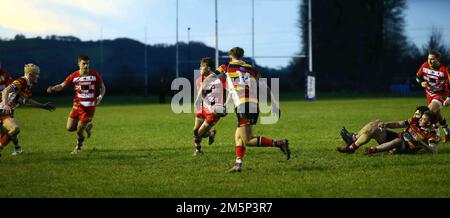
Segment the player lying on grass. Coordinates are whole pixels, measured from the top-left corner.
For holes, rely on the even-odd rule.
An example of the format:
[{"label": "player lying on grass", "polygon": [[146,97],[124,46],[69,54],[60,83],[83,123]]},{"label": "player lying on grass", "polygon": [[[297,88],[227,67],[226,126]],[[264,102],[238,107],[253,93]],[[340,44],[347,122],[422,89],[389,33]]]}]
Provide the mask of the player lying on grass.
[{"label": "player lying on grass", "polygon": [[[357,149],[363,145],[368,143],[371,139],[375,139],[378,144],[382,144],[386,142],[390,141],[398,137],[398,133],[395,132],[386,128],[382,128],[380,127],[382,123],[378,118],[368,123],[357,133],[349,133],[344,126],[340,133],[342,138],[346,144],[346,146],[338,147],[337,150],[342,153],[354,153]],[[424,112],[430,109],[426,106],[417,106],[412,119],[420,119]],[[401,122],[407,122],[406,121]]]},{"label": "player lying on grass", "polygon": [[[75,97],[73,101],[73,106],[67,121],[67,130],[71,132],[76,131],[77,133],[77,144],[75,148],[71,153],[76,154],[80,153],[85,139],[84,132],[85,130],[89,139],[92,127],[92,121],[96,107],[101,101],[105,95],[106,89],[101,76],[97,71],[91,70],[89,68],[90,64],[90,60],[88,56],[78,56],[78,65],[79,69],[68,76],[65,81],[57,85],[48,87],[46,92],[51,93],[59,92],[72,85],[73,85],[75,93]],[[100,94],[96,97],[96,88],[100,86]]]},{"label": "player lying on grass", "polygon": [[380,152],[388,151],[392,154],[398,153],[405,154],[414,153],[422,149],[424,149],[429,152],[433,154],[437,154],[437,148],[438,138],[435,127],[434,127],[437,122],[437,117],[435,113],[431,111],[425,111],[420,119],[411,118],[406,122],[397,122],[382,124],[381,125],[385,127],[392,128],[407,128],[399,134],[397,138],[382,144],[368,148],[366,149],[365,154],[372,154]]},{"label": "player lying on grass", "polygon": [[446,120],[442,113],[443,106],[447,106],[450,104],[449,91],[449,75],[448,69],[445,65],[440,63],[441,57],[440,52],[436,51],[430,51],[428,54],[428,60],[421,66],[416,75],[416,79],[419,84],[425,89],[426,97],[427,95],[428,106],[430,110],[436,113],[439,124],[443,128],[445,133],[444,138],[444,142],[450,141],[450,130]]},{"label": "player lying on grass", "polygon": [[[214,106],[223,105],[223,92],[225,81],[224,79],[210,78],[206,79],[212,72],[215,66],[214,61],[210,58],[203,58],[200,62],[200,66],[201,76],[196,81],[197,94],[195,102],[195,122],[193,131],[195,150],[193,156],[198,156],[203,154],[201,143],[202,139],[208,137],[208,144],[211,145],[214,141],[215,136],[217,131],[215,129],[211,130],[216,123],[220,120],[220,117],[226,115],[225,111],[214,111]],[[217,107],[221,109],[225,107]]]},{"label": "player lying on grass", "polygon": [[20,131],[19,126],[14,117],[14,111],[19,105],[23,104],[27,106],[41,108],[51,111],[55,111],[55,106],[51,103],[47,103],[43,104],[31,99],[31,89],[32,85],[37,83],[39,78],[40,72],[40,68],[33,64],[26,64],[24,68],[24,76],[14,81],[3,90],[1,95],[0,112],[0,118],[3,124],[2,128],[5,132],[0,139],[0,151],[9,144],[9,142],[13,140],[17,140],[17,136]]}]

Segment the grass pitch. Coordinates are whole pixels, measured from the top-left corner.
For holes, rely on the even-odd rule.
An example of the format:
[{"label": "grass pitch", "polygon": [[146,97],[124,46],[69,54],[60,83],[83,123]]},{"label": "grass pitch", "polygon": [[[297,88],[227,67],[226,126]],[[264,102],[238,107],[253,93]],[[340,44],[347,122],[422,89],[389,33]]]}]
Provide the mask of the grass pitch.
[{"label": "grass pitch", "polygon": [[[374,118],[390,121],[402,120],[411,116],[416,105],[425,104],[425,98],[386,98],[323,100],[314,102],[296,101],[281,101],[282,117],[276,125],[258,125],[254,128],[255,134],[279,139],[289,138],[292,152],[291,160],[287,161],[279,149],[248,147],[243,170],[241,174],[229,174],[225,171],[233,165],[235,156],[234,145],[234,133],[236,126],[236,116],[231,114],[221,120],[216,127],[218,131],[215,144],[210,146],[204,141],[204,157],[191,157],[194,150],[192,139],[193,114],[174,114],[169,104],[145,104],[145,100],[137,100],[143,104],[114,104],[115,98],[107,97],[97,109],[94,119],[93,136],[85,142],[84,152],[76,156],[70,155],[76,141],[76,135],[65,130],[67,116],[70,109],[70,96],[60,100],[61,106],[54,113],[22,107],[17,110],[15,115],[21,127],[19,138],[24,151],[23,156],[11,157],[12,145],[4,149],[0,161],[0,197],[200,197],[242,197],[450,197],[450,143],[439,145],[439,154],[433,156],[424,152],[413,155],[397,155],[379,154],[372,156],[363,156],[363,149],[349,155],[336,152],[336,147],[344,144],[339,137],[339,131],[343,126],[352,131],[356,131]],[[450,119],[450,108],[444,108],[446,118]],[[373,141],[366,146],[374,145]]]}]

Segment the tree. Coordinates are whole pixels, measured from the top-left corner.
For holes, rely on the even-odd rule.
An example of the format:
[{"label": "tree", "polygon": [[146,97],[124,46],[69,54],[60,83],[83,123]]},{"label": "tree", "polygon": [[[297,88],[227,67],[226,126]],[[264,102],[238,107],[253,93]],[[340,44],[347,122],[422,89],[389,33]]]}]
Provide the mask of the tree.
[{"label": "tree", "polygon": [[[354,91],[378,91],[387,90],[390,81],[385,76],[400,73],[395,68],[401,61],[404,53],[407,49],[406,38],[403,34],[404,22],[402,13],[406,5],[404,0],[369,0],[365,1],[355,0],[313,0],[312,4],[313,38],[313,60],[314,70],[317,75],[317,86],[319,91],[339,91],[343,90]],[[300,7],[300,19],[299,26],[301,30],[301,38],[303,43],[302,52],[308,55],[308,0],[304,0]],[[307,62],[300,60],[296,60],[293,65],[298,69],[305,68],[300,66]]]},{"label": "tree", "polygon": [[21,34],[16,34],[18,35],[15,35],[14,39],[15,41],[22,40],[26,39],[25,35]]},{"label": "tree", "polygon": [[428,51],[435,50],[439,51],[440,52],[442,56],[442,60],[440,60],[444,63],[449,63],[450,59],[450,51],[448,47],[442,43],[443,39],[441,30],[435,27],[432,27],[430,37],[426,45],[424,45],[422,49],[422,53],[425,57],[428,53]]}]

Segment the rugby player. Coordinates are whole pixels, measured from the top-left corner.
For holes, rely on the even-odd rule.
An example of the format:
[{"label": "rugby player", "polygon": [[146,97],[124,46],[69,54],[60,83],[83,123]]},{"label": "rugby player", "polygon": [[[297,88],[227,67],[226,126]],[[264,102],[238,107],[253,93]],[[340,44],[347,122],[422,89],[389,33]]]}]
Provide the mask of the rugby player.
[{"label": "rugby player", "polygon": [[424,149],[429,152],[433,154],[437,154],[437,144],[439,140],[436,130],[434,126],[437,122],[437,117],[435,113],[431,111],[425,111],[420,119],[412,118],[409,119],[405,122],[400,122],[386,123],[385,126],[389,128],[407,128],[399,134],[397,138],[377,146],[367,148],[364,154],[372,154],[380,152],[388,151],[392,154],[405,154],[414,153],[422,149]]},{"label": "rugby player", "polygon": [[24,67],[24,76],[16,80],[15,80],[2,91],[0,107],[0,119],[3,124],[2,129],[5,129],[5,134],[2,135],[0,139],[0,151],[9,144],[9,142],[13,140],[17,140],[17,135],[19,134],[20,130],[19,126],[15,119],[14,114],[15,109],[20,105],[23,104],[27,106],[41,108],[51,111],[55,111],[55,106],[50,102],[43,104],[36,101],[30,98],[32,94],[31,89],[32,85],[37,84],[40,74],[40,69],[37,65],[31,64],[26,64]]},{"label": "rugby player", "polygon": [[[214,105],[223,105],[223,92],[225,81],[224,77],[221,79],[214,78],[206,80],[206,78],[212,73],[215,66],[214,61],[210,58],[204,58],[200,60],[200,68],[201,76],[196,81],[197,94],[195,102],[196,113],[195,114],[195,122],[193,130],[195,150],[193,156],[198,156],[203,154],[201,143],[202,139],[208,137],[208,143],[209,145],[213,144],[215,137],[217,131],[212,127],[220,120],[220,117],[225,115],[226,111],[214,111]],[[224,109],[224,106],[219,108]]]},{"label": "rugby player", "polygon": [[[3,69],[0,61],[0,92],[4,90],[7,86],[13,82],[13,79],[10,73],[4,69]],[[12,141],[14,145],[14,149],[11,155],[16,156],[14,155],[18,155],[22,153],[22,149],[19,143],[19,141],[17,137],[16,137],[12,139]],[[5,131],[1,131],[1,135],[3,135],[7,133]],[[0,127],[2,126],[2,122],[0,120]],[[2,130],[4,130],[3,127]]]},{"label": "rugby player", "polygon": [[[256,125],[259,115],[259,111],[257,91],[258,81],[261,76],[259,72],[252,66],[243,61],[244,51],[241,47],[234,47],[228,52],[231,59],[229,63],[220,65],[215,72],[215,76],[219,78],[227,76],[227,89],[231,96],[235,106],[235,110],[237,117],[237,127],[235,135],[236,160],[234,166],[227,172],[241,172],[243,163],[243,159],[245,155],[245,146],[270,147],[277,147],[286,155],[288,160],[290,159],[290,151],[288,141],[287,139],[281,140],[277,140],[261,136],[254,136],[252,125]],[[276,114],[280,110],[276,102],[272,101],[272,106]]]},{"label": "rugby player", "polygon": [[[93,126],[92,121],[96,107],[102,100],[105,95],[106,89],[101,76],[97,71],[89,69],[90,63],[90,58],[87,56],[78,56],[78,65],[79,69],[71,74],[61,83],[47,88],[47,93],[52,93],[59,92],[72,85],[73,85],[75,93],[72,110],[70,111],[66,127],[69,132],[77,131],[77,144],[75,148],[70,154],[76,154],[80,153],[85,139],[84,131],[86,131],[88,139],[91,135],[91,131]],[[100,94],[96,97],[96,87],[100,87]]]},{"label": "rugby player", "polygon": [[437,119],[440,125],[444,130],[444,142],[449,141],[450,134],[450,130],[448,126],[447,122],[442,113],[443,106],[447,106],[450,104],[449,91],[449,80],[448,69],[445,65],[440,63],[441,57],[440,52],[436,51],[430,51],[428,54],[428,60],[421,66],[416,75],[416,80],[425,90],[428,102],[428,106],[430,110],[436,113]]},{"label": "rugby player", "polygon": [[[338,148],[336,150],[342,153],[354,153],[357,149],[363,145],[368,143],[371,139],[375,139],[378,144],[382,144],[392,140],[398,137],[398,133],[383,127],[383,122],[378,119],[375,119],[364,126],[357,134],[348,132],[345,127],[342,129],[340,134],[346,145]],[[426,106],[417,106],[415,112],[413,116],[414,119],[419,120],[422,116],[425,111],[429,111],[429,108]]]}]

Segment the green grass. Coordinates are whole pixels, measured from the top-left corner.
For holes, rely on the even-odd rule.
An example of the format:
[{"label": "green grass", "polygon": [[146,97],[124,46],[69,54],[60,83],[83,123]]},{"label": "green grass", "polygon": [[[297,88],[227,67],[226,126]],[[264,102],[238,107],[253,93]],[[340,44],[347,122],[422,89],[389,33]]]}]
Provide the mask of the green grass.
[{"label": "green grass", "polygon": [[[439,155],[433,156],[423,152],[413,155],[395,155],[379,154],[372,156],[364,156],[361,149],[352,155],[340,154],[334,149],[343,144],[339,136],[339,130],[344,125],[350,130],[355,131],[374,118],[390,121],[406,119],[412,114],[415,106],[426,103],[425,98],[387,98],[323,100],[314,102],[288,101],[281,102],[282,119],[276,125],[257,125],[254,129],[256,134],[280,139],[287,138],[291,141],[292,158],[288,162],[279,149],[248,147],[243,172],[239,174],[227,174],[226,170],[234,164],[234,133],[237,119],[232,113],[218,123],[216,143],[210,146],[204,145],[205,156],[191,157],[194,150],[192,140],[193,114],[172,114],[170,104],[115,104],[107,99],[95,112],[93,136],[86,142],[84,151],[75,157],[69,154],[75,145],[76,135],[65,130],[70,100],[65,98],[58,103],[64,106],[51,113],[46,111],[24,107],[17,110],[15,115],[21,127],[20,140],[25,154],[15,157],[9,156],[13,146],[9,146],[2,151],[3,156],[0,160],[0,197],[214,197],[417,197],[450,197],[450,144],[439,144]],[[447,107],[444,114],[450,118],[450,113]]]}]

